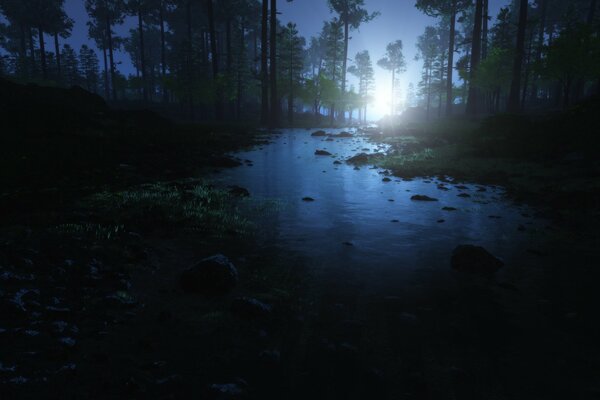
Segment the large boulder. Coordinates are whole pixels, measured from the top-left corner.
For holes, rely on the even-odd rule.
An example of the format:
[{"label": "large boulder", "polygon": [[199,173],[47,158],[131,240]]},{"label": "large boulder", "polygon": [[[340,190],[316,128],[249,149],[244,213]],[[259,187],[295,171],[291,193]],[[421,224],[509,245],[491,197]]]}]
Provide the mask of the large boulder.
[{"label": "large boulder", "polygon": [[504,265],[502,261],[494,256],[485,249],[483,247],[471,245],[458,245],[453,251],[451,259],[451,264],[452,268],[458,271],[467,273],[484,275],[488,276],[492,275]]},{"label": "large boulder", "polygon": [[316,137],[322,137],[327,135],[327,133],[326,132],[322,130],[319,130],[312,133],[311,136]]},{"label": "large boulder", "polygon": [[333,155],[329,152],[325,150],[316,150],[315,153],[315,155],[324,156],[330,156]]},{"label": "large boulder", "polygon": [[237,270],[230,260],[222,254],[218,254],[202,260],[182,273],[180,280],[181,286],[185,291],[194,293],[210,295],[217,295],[226,293],[233,289],[238,281],[238,275]]}]

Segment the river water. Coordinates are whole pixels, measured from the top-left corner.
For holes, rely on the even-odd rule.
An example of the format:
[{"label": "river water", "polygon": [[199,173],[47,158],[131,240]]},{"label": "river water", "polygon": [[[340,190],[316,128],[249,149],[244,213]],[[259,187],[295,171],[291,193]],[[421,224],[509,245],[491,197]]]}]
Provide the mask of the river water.
[{"label": "river water", "polygon": [[[532,228],[538,224],[529,217],[530,210],[516,205],[504,196],[504,190],[499,187],[477,185],[461,182],[444,183],[447,190],[438,189],[439,180],[435,178],[423,178],[407,181],[391,176],[391,181],[385,183],[383,170],[363,165],[358,170],[343,161],[360,152],[370,153],[387,150],[385,146],[370,142],[367,137],[339,138],[312,137],[309,130],[291,129],[268,137],[270,143],[232,155],[245,161],[244,166],[221,172],[214,177],[221,185],[238,185],[248,189],[253,201],[276,200],[279,206],[266,215],[262,214],[254,220],[261,228],[259,238],[266,245],[277,245],[306,257],[312,265],[328,270],[336,269],[383,272],[395,277],[406,277],[406,274],[449,271],[449,258],[453,248],[460,244],[473,244],[483,246],[495,255],[507,261],[517,252],[521,252],[528,244]],[[440,200],[428,202],[410,200],[416,194],[429,196]],[[332,156],[315,155],[316,150],[327,150]],[[457,211],[445,211],[443,207],[454,207]],[[302,201],[306,197],[312,197],[314,201]],[[328,133],[337,133],[342,130],[328,130]],[[471,197],[459,197],[464,192]],[[456,186],[467,186],[463,190]],[[333,164],[337,160],[343,164]]]}]

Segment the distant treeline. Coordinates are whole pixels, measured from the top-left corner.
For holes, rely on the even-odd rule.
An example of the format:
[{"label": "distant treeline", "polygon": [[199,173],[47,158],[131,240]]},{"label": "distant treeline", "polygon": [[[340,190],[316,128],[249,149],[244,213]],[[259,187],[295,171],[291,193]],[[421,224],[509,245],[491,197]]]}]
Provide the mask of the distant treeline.
[{"label": "distant treeline", "polygon": [[[97,49],[84,46],[77,50],[62,42],[70,37],[74,22],[64,11],[64,0],[0,0],[0,10],[8,24],[0,24],[0,44],[6,52],[0,58],[0,74],[17,81],[66,86],[79,85],[113,102],[135,101],[158,107],[176,107],[191,119],[246,120],[254,118],[272,126],[280,125],[284,117],[292,124],[295,113],[309,112],[317,118],[327,114],[332,123],[349,118],[367,119],[367,105],[372,99],[374,78],[371,57],[366,49],[350,58],[348,48],[351,32],[379,15],[367,12],[363,0],[328,0],[333,18],[325,21],[320,34],[307,40],[299,35],[295,24],[281,25],[277,19],[277,0],[84,0],[89,15],[88,34]],[[439,20],[437,26],[428,26],[418,40],[417,46],[423,67],[422,79],[417,88],[412,85],[406,95],[394,90],[391,112],[396,113],[406,106],[422,106],[428,116],[457,113],[461,103],[471,115],[563,106],[599,91],[600,47],[596,0],[515,0],[494,18],[488,13],[488,0],[417,0],[416,7]],[[392,72],[392,89],[405,67],[402,40],[390,42],[378,65]],[[115,51],[125,51],[130,57],[136,73],[126,76],[120,71],[114,56]],[[127,16],[137,22],[126,37],[115,35],[115,27],[123,24]],[[357,77],[358,86],[348,86],[347,72]],[[452,82],[456,70],[461,82]]]}]

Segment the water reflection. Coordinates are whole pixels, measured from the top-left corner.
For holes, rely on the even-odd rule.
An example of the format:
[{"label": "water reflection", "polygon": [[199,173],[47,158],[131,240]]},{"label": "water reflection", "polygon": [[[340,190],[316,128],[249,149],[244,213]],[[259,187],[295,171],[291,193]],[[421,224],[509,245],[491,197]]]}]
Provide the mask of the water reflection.
[{"label": "water reflection", "polygon": [[[233,184],[246,187],[255,199],[280,199],[284,205],[267,217],[261,216],[259,223],[263,228],[259,239],[269,244],[280,245],[302,254],[324,268],[346,268],[392,270],[398,272],[448,267],[449,254],[456,245],[467,243],[482,245],[498,256],[508,260],[517,249],[527,245],[527,233],[517,232],[518,225],[533,223],[521,214],[528,212],[503,198],[503,189],[496,187],[486,187],[484,191],[478,191],[479,186],[466,184],[467,189],[459,189],[457,184],[446,184],[447,191],[438,189],[438,179],[418,179],[407,181],[392,177],[390,182],[384,182],[381,170],[365,166],[357,170],[343,161],[359,152],[378,152],[386,149],[371,143],[365,137],[327,139],[322,137],[311,137],[308,130],[285,130],[282,134],[270,136],[272,144],[234,155],[242,159],[252,160],[253,165],[224,171],[214,177],[223,184]],[[433,203],[410,200],[413,194],[425,195],[439,199]],[[315,156],[315,150],[327,150],[332,156]],[[442,207],[455,207],[457,211],[444,211]],[[306,196],[314,198],[314,202],[301,201]],[[462,193],[467,193],[471,197],[458,197]],[[337,160],[342,161],[341,165],[333,164]]]}]

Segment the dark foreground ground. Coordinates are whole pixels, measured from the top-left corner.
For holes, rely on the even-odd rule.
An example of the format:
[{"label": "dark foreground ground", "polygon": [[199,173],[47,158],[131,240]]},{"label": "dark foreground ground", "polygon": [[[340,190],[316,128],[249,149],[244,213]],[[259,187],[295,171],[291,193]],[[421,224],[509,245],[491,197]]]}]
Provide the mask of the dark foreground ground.
[{"label": "dark foreground ground", "polygon": [[[96,399],[179,398],[499,399],[600,398],[600,325],[598,321],[598,160],[594,133],[596,104],[588,104],[556,119],[507,119],[486,121],[482,132],[455,120],[456,130],[414,125],[391,129],[373,138],[394,145],[396,152],[376,161],[400,176],[451,175],[478,183],[506,184],[514,198],[532,204],[550,221],[545,238],[508,269],[501,279],[458,273],[450,284],[368,290],[351,270],[343,281],[324,273],[317,281],[303,259],[280,248],[258,248],[252,238],[253,227],[244,213],[262,211],[241,209],[239,199],[247,194],[240,188],[214,187],[201,179],[206,172],[238,165],[222,153],[257,142],[251,126],[177,126],[151,113],[112,111],[99,99],[79,90],[26,88],[3,83],[0,99],[1,205],[0,214],[0,398]],[[226,255],[238,271],[238,283],[225,294],[190,293],[181,287],[182,273],[201,259],[219,253]]]}]

